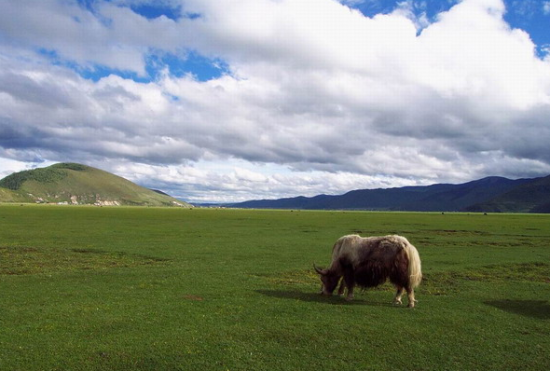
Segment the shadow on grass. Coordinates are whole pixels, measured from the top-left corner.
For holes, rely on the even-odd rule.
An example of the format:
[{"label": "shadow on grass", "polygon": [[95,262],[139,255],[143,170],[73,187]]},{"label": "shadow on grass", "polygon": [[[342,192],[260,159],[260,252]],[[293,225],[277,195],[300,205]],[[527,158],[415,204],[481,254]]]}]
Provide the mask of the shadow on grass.
[{"label": "shadow on grass", "polygon": [[530,317],[538,319],[550,319],[550,305],[547,301],[541,300],[499,300],[495,301],[488,301],[484,304],[490,305],[499,309],[526,317]]},{"label": "shadow on grass", "polygon": [[364,305],[375,306],[394,307],[398,307],[389,302],[379,302],[360,299],[355,299],[351,301],[347,301],[342,297],[335,295],[329,297],[313,292],[305,292],[293,290],[255,290],[260,294],[272,297],[283,299],[298,300],[308,302],[316,302],[331,305]]}]

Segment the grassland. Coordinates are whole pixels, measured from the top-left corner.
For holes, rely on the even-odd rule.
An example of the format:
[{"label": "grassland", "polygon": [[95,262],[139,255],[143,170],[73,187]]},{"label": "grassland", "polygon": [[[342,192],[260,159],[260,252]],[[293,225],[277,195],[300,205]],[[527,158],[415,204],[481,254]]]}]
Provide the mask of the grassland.
[{"label": "grassland", "polygon": [[[330,212],[223,210],[124,207],[113,208],[36,206],[0,206],[0,370],[457,370],[475,369],[492,370],[546,370],[550,364],[550,215]],[[349,233],[376,235],[396,233],[406,236],[418,249],[422,257],[425,280],[417,292],[419,302],[414,310],[390,305],[394,290],[388,285],[375,290],[358,291],[354,302],[348,303],[337,297],[325,298],[318,295],[319,282],[311,267],[313,260],[320,265],[329,264],[331,245],[339,236]]]}]

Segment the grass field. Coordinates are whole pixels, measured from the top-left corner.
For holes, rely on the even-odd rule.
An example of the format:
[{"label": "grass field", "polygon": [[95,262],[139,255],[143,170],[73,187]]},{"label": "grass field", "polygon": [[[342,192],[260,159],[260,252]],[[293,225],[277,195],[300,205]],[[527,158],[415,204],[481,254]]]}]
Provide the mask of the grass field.
[{"label": "grass field", "polygon": [[[153,208],[114,208],[29,206],[0,206],[0,370],[455,370],[547,370],[550,365],[550,215],[330,212],[226,210]],[[392,306],[393,288],[388,285],[374,290],[356,292],[356,301],[349,303],[338,297],[327,298],[317,295],[320,285],[311,263],[328,266],[332,245],[339,236],[351,233],[366,235],[402,234],[420,250],[425,279],[417,291],[418,306],[414,309]]]}]

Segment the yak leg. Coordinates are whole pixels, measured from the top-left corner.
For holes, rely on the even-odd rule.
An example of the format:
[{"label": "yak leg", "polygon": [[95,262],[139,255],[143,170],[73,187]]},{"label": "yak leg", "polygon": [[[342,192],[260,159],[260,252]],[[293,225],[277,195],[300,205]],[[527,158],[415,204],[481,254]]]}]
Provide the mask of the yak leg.
[{"label": "yak leg", "polygon": [[346,301],[350,301],[353,300],[354,295],[353,294],[354,287],[355,285],[355,281],[353,272],[345,272],[344,277],[343,281],[344,281],[347,288],[348,293],[347,291]]},{"label": "yak leg", "polygon": [[394,304],[399,305],[403,304],[401,298],[404,292],[404,288],[400,286],[397,286],[397,290],[394,299]]},{"label": "yak leg", "polygon": [[415,301],[414,289],[410,288],[411,289],[407,288],[408,302],[408,307],[410,308],[414,308],[416,300]]},{"label": "yak leg", "polygon": [[338,295],[341,296],[344,294],[345,286],[345,279],[342,279],[340,283],[340,285],[338,291]]}]

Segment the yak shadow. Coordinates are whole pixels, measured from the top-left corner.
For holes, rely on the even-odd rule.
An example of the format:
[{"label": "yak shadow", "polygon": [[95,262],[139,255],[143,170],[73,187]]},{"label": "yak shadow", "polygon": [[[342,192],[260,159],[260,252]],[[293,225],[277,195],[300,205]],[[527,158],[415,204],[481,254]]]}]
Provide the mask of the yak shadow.
[{"label": "yak shadow", "polygon": [[484,303],[505,311],[527,317],[531,317],[537,319],[550,319],[550,305],[547,301],[541,300],[498,300],[494,301],[488,301]]},{"label": "yak shadow", "polygon": [[398,307],[389,302],[378,302],[355,298],[351,301],[346,301],[344,298],[337,295],[330,296],[324,296],[315,292],[305,292],[293,290],[257,290],[255,291],[263,295],[281,299],[296,300],[307,302],[315,302],[330,305],[358,305],[379,306]]}]

